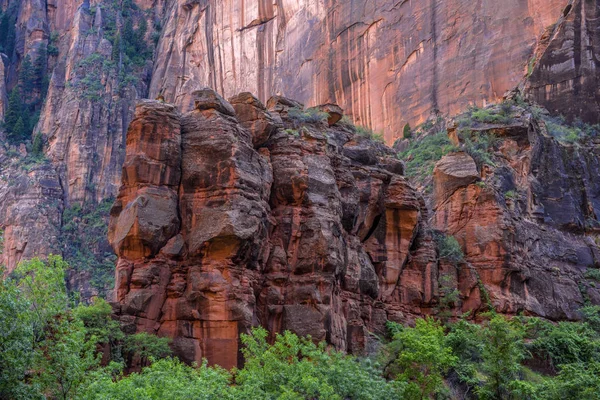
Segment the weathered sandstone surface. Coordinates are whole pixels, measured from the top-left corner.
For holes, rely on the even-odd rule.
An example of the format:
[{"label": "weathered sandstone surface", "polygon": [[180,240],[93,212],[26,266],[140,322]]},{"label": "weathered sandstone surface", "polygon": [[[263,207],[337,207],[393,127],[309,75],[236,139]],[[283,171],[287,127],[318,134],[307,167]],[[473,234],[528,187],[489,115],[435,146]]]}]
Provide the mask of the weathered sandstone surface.
[{"label": "weathered sandstone surface", "polygon": [[[431,113],[457,114],[473,103],[480,105],[500,100],[505,92],[520,84],[535,65],[536,72],[532,77],[532,94],[542,104],[555,105],[564,113],[592,117],[590,110],[562,109],[564,91],[576,98],[598,104],[597,92],[582,88],[597,81],[594,52],[586,49],[599,27],[596,19],[597,1],[565,0],[490,1],[474,3],[466,0],[366,1],[311,0],[197,1],[175,0],[167,3],[163,33],[158,46],[150,90],[151,98],[162,92],[167,100],[176,104],[186,111],[194,107],[190,100],[194,90],[209,86],[226,97],[245,91],[254,92],[263,103],[273,94],[291,97],[309,106],[328,103],[339,103],[357,124],[371,127],[374,131],[383,132],[389,144],[401,135],[403,126],[408,122],[413,126],[426,120]],[[577,82],[583,90],[578,92],[571,82]],[[545,49],[544,55],[533,56]]]},{"label": "weathered sandstone surface", "polygon": [[[159,40],[153,58],[146,65],[124,74],[106,67],[106,62],[117,62],[107,31],[114,18],[107,9],[113,2],[58,0],[1,0],[1,9],[15,8],[15,45],[12,54],[0,54],[0,119],[6,104],[7,94],[17,83],[24,57],[36,60],[42,47],[55,47],[57,53],[47,55],[46,73],[50,76],[48,92],[34,133],[41,133],[46,141],[46,151],[63,189],[62,207],[99,202],[117,195],[124,154],[124,137],[138,98],[163,96],[184,112],[195,108],[192,92],[209,86],[227,98],[244,91],[253,91],[264,104],[272,94],[291,96],[310,106],[332,103],[340,104],[356,123],[384,133],[388,144],[400,135],[406,122],[414,126],[432,113],[455,114],[471,103],[481,104],[498,100],[506,91],[520,84],[529,96],[556,112],[596,123],[598,113],[595,33],[598,29],[597,1],[538,0],[473,3],[465,0],[438,1],[428,0],[367,2],[330,0],[222,1],[136,0],[137,14],[144,15],[148,22],[147,41]],[[33,226],[23,225],[22,237],[34,235]],[[245,119],[246,128],[253,124],[253,110],[249,109]],[[0,221],[0,227],[9,230],[9,217]],[[42,246],[36,254],[46,254]]]},{"label": "weathered sandstone surface", "polygon": [[[443,293],[456,288],[460,300],[446,306],[454,313],[472,311],[474,315],[490,306],[509,315],[521,312],[553,319],[576,319],[584,297],[600,303],[600,293],[583,277],[587,268],[600,268],[600,250],[594,240],[597,236],[600,190],[597,180],[599,155],[597,146],[586,149],[565,146],[548,136],[542,123],[522,113],[510,127],[481,128],[498,136],[496,166],[482,169],[464,152],[447,155],[435,168],[432,210],[403,176],[403,166],[389,147],[357,134],[354,127],[341,121],[329,127],[328,114],[314,119],[309,112],[298,112],[299,103],[280,97],[269,100],[268,110],[248,92],[234,97],[231,104],[212,91],[202,89],[189,98],[195,108],[182,114],[173,105],[151,100],[139,104],[127,135],[127,148],[120,192],[111,214],[109,239],[118,256],[116,293],[118,315],[129,331],[148,331],[173,338],[174,351],[186,361],[199,361],[204,357],[227,368],[240,363],[238,336],[259,323],[272,333],[288,330],[326,341],[341,349],[360,354],[373,340],[369,332],[383,332],[386,320],[409,322],[416,316],[441,312]],[[455,264],[441,257],[436,235],[455,235],[463,250],[465,259]]]}]

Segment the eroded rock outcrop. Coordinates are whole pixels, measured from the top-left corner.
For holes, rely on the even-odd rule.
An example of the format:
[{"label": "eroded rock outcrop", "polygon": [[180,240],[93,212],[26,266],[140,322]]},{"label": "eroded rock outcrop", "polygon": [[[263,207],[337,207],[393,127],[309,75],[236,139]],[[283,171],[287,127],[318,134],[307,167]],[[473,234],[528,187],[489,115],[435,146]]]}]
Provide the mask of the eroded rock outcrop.
[{"label": "eroded rock outcrop", "polygon": [[[176,352],[189,362],[208,358],[210,362],[229,367],[238,364],[238,335],[261,323],[274,333],[287,329],[332,343],[338,348],[360,352],[369,340],[368,331],[383,331],[386,319],[405,319],[400,308],[390,317],[385,306],[399,296],[400,276],[417,233],[424,203],[418,194],[398,172],[403,170],[388,148],[355,134],[351,126],[329,126],[327,119],[310,123],[298,123],[283,113],[273,115],[256,99],[246,93],[233,99],[235,109],[240,111],[240,120],[230,113],[231,106],[213,92],[196,92],[196,109],[181,115],[170,105],[148,101],[140,104],[128,132],[127,151],[120,194],[111,213],[110,239],[119,257],[117,269],[117,296],[122,321],[132,330],[145,330],[172,337]],[[279,98],[270,105],[296,103]],[[286,129],[272,123],[278,120]]]},{"label": "eroded rock outcrop", "polygon": [[[272,98],[269,111],[249,93],[234,97],[232,106],[215,93],[205,89],[196,93],[195,109],[181,115],[173,105],[152,101],[141,102],[129,130],[121,191],[111,213],[110,240],[119,257],[117,268],[117,313],[128,331],[146,331],[173,338],[173,350],[188,363],[204,358],[228,368],[241,362],[238,336],[259,323],[272,333],[288,330],[328,342],[340,349],[360,354],[370,344],[372,332],[383,332],[387,320],[408,322],[416,317],[448,310],[452,316],[470,310],[473,317],[490,306],[508,315],[523,312],[552,319],[576,319],[585,298],[600,303],[600,292],[585,279],[586,268],[599,268],[600,249],[590,236],[590,217],[597,221],[598,184],[588,178],[597,174],[598,148],[585,149],[562,144],[545,133],[544,124],[521,109],[509,125],[478,126],[479,135],[494,134],[494,166],[483,166],[464,152],[451,153],[439,161],[435,169],[432,208],[402,175],[403,167],[389,147],[355,133],[355,128],[342,122],[329,126],[327,115],[315,121],[299,103],[283,98]],[[445,259],[439,239],[440,234],[455,236],[464,253],[462,260]],[[577,194],[589,203],[574,202],[569,210],[561,206],[562,199],[572,200]],[[442,297],[454,289],[460,296],[448,304]],[[451,130],[459,146],[462,136]],[[546,154],[556,157],[553,163],[545,161]],[[559,178],[573,186],[560,185]],[[577,223],[587,218],[586,227]]]}]

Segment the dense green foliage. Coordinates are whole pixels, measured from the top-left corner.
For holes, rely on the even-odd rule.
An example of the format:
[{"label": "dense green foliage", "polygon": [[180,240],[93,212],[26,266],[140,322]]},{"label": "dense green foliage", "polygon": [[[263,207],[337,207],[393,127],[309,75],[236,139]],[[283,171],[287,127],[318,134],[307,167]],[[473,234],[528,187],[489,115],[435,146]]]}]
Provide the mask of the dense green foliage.
[{"label": "dense green foliage", "polygon": [[[7,399],[64,399],[79,398],[79,394],[94,378],[100,369],[100,355],[97,350],[107,344],[115,349],[111,356],[118,371],[123,369],[119,349],[127,342],[128,351],[134,354],[144,353],[147,358],[156,359],[164,356],[166,339],[157,338],[150,335],[134,335],[133,338],[144,337],[142,345],[137,339],[126,342],[128,338],[121,331],[118,323],[110,318],[111,308],[104,300],[98,299],[90,306],[80,305],[73,309],[67,294],[65,275],[68,266],[59,256],[49,256],[46,261],[35,259],[21,263],[13,273],[0,282],[0,399]],[[154,345],[149,349],[148,344]]]},{"label": "dense green foliage", "polygon": [[3,124],[3,126],[6,131],[9,142],[13,144],[19,144],[31,139],[32,132],[39,118],[39,110],[45,98],[48,84],[47,67],[47,52],[45,46],[40,46],[37,57],[33,63],[28,54],[23,60],[19,70],[18,84],[11,90]]},{"label": "dense green foliage", "polygon": [[[65,287],[65,270],[69,267],[60,257],[50,256],[46,262],[36,259],[23,263],[5,280],[0,282],[0,399],[217,399],[408,399],[456,398],[457,391],[466,394],[460,398],[479,399],[596,399],[600,384],[600,307],[589,306],[582,310],[584,322],[563,322],[556,324],[535,318],[515,317],[510,319],[496,314],[483,315],[484,320],[479,325],[463,319],[444,324],[431,318],[416,320],[413,328],[389,322],[390,338],[376,357],[359,358],[345,355],[326,346],[287,332],[276,336],[270,345],[266,329],[258,328],[241,337],[245,366],[229,371],[207,365],[187,366],[169,356],[168,340],[147,334],[125,335],[111,316],[111,306],[101,299],[88,306],[82,305],[73,308]],[[147,366],[140,372],[124,374],[125,365]],[[102,348],[107,365],[100,363]]]}]

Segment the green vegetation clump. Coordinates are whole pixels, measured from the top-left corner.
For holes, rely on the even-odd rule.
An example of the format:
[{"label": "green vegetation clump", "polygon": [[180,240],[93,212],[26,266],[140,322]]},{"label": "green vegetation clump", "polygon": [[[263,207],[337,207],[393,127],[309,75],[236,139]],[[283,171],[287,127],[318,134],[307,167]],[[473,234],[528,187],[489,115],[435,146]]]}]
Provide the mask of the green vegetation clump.
[{"label": "green vegetation clump", "polygon": [[406,150],[398,154],[398,158],[405,161],[405,172],[407,176],[416,180],[421,183],[433,174],[433,170],[436,162],[440,160],[443,156],[459,149],[451,143],[446,132],[442,130],[434,134],[425,136],[418,140],[411,142]]},{"label": "green vegetation clump", "polygon": [[47,71],[47,53],[45,45],[41,45],[38,49],[38,54],[34,62],[29,55],[25,56],[20,66],[17,85],[10,91],[7,107],[2,125],[7,134],[7,137],[10,144],[17,145],[23,143],[31,138],[33,130],[39,118],[39,111],[45,99],[49,82]]},{"label": "green vegetation clump", "polygon": [[412,131],[409,123],[406,123],[403,129],[403,138],[406,139],[410,139],[412,136]]},{"label": "green vegetation clump", "polygon": [[458,134],[461,141],[463,150],[472,157],[478,166],[480,167],[485,164],[495,166],[494,162],[491,155],[497,143],[497,137],[490,133],[483,133],[466,129],[459,129]]},{"label": "green vegetation clump", "polygon": [[460,245],[455,237],[450,235],[444,235],[439,233],[433,235],[437,245],[440,258],[456,264],[460,262],[464,261],[464,254]]},{"label": "green vegetation clump", "polygon": [[543,115],[542,118],[545,122],[548,133],[559,141],[565,143],[571,144],[580,143],[590,139],[600,137],[600,125],[591,125],[583,123],[581,120],[576,120],[572,123],[568,123],[563,116],[554,117],[547,115]]},{"label": "green vegetation clump", "polygon": [[[79,305],[74,308],[67,294],[65,273],[69,266],[61,257],[51,255],[45,262],[37,258],[22,263],[4,280],[0,280],[0,394],[3,399],[31,399],[36,398],[59,399],[75,399],[84,398],[84,389],[95,380],[98,375],[110,369],[122,370],[124,365],[120,360],[120,356],[115,353],[109,368],[103,369],[100,365],[101,354],[97,351],[105,344],[115,344],[114,349],[121,347],[117,344],[129,338],[121,332],[118,322],[111,320],[111,307],[104,300],[98,299],[90,306]],[[164,355],[145,348],[135,347],[137,343],[134,339],[131,349],[135,352],[145,352],[147,359],[157,359]],[[155,338],[154,343],[165,340]],[[153,342],[146,339],[144,343]]]},{"label": "green vegetation clump", "polygon": [[362,126],[354,126],[355,133],[361,136],[374,141],[382,143],[384,142],[384,138],[383,133],[376,133],[374,132],[370,129],[366,127]]},{"label": "green vegetation clump", "polygon": [[504,195],[505,199],[509,199],[513,200],[517,198],[518,198],[518,192],[517,192],[514,190],[508,190]]},{"label": "green vegetation clump", "polygon": [[458,119],[459,127],[465,128],[466,127],[476,127],[482,124],[509,124],[513,121],[512,110],[512,103],[509,101],[501,103],[499,106],[492,108],[490,107],[486,108],[472,107]]},{"label": "green vegetation clump", "polygon": [[598,269],[588,268],[585,274],[585,277],[588,279],[594,280],[600,282],[600,269]]},{"label": "green vegetation clump", "polygon": [[114,199],[107,199],[89,208],[83,208],[77,203],[64,210],[61,231],[61,242],[63,257],[75,271],[89,271],[91,275],[91,285],[103,292],[114,287],[114,267],[116,258],[107,240],[109,213]]},{"label": "green vegetation clump", "polygon": [[324,122],[328,120],[328,114],[319,110],[315,108],[304,109],[293,107],[288,110],[287,115],[289,119],[293,121],[296,128],[304,124],[314,124]]}]

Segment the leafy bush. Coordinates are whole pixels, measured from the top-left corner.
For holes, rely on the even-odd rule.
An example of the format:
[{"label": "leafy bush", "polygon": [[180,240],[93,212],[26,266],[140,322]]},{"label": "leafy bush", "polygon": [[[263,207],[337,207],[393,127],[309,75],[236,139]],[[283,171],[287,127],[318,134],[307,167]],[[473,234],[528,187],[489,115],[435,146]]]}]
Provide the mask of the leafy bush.
[{"label": "leafy bush", "polygon": [[171,355],[171,350],[169,346],[170,338],[160,337],[143,332],[125,337],[124,344],[124,349],[130,356],[130,358],[137,357],[140,359],[140,363],[143,367],[149,365],[152,360],[157,360]]},{"label": "leafy bush", "polygon": [[588,268],[584,276],[588,279],[595,280],[599,282],[600,282],[600,269],[598,269]]},{"label": "leafy bush", "polygon": [[561,142],[573,144],[582,142],[590,138],[595,138],[600,136],[600,125],[591,125],[583,123],[581,120],[577,120],[572,123],[567,122],[564,117],[560,116],[553,117],[548,115],[542,115],[542,117],[545,122],[548,133],[559,141]]},{"label": "leafy bush", "polygon": [[600,361],[600,339],[597,333],[586,323],[562,322],[555,324],[547,322],[543,322],[535,340],[530,345],[531,349],[539,358],[548,360],[554,368],[564,364],[585,363],[593,361]]},{"label": "leafy bush", "polygon": [[398,381],[406,384],[403,399],[420,399],[429,398],[443,391],[444,385],[443,377],[458,360],[452,353],[452,348],[446,344],[443,327],[431,318],[416,320],[415,328],[396,327],[392,342],[387,347],[389,359],[385,373]]},{"label": "leafy bush", "polygon": [[478,166],[485,164],[496,166],[491,156],[491,154],[497,142],[497,138],[493,134],[487,133],[479,133],[466,129],[459,129],[458,134],[463,144],[463,149],[474,159]]},{"label": "leafy bush", "polygon": [[499,108],[483,108],[474,107],[470,108],[468,112],[459,117],[458,122],[460,127],[473,127],[482,124],[510,124],[513,119],[511,115],[512,107],[511,103],[502,103]]},{"label": "leafy bush", "polygon": [[141,373],[134,373],[125,377],[119,376],[114,380],[112,371],[108,370],[101,371],[93,375],[94,378],[78,398],[82,400],[102,400],[106,399],[117,400],[171,400],[192,399],[197,400],[232,399],[230,387],[230,374],[225,370],[208,366],[204,363],[196,369],[182,363],[176,359],[165,359],[153,363],[150,367],[144,368]]},{"label": "leafy bush", "polygon": [[327,349],[324,343],[316,345],[308,338],[300,338],[289,332],[276,336],[274,345],[269,345],[266,340],[268,332],[261,328],[257,328],[249,335],[242,335],[243,351],[246,361],[245,367],[235,373],[235,381],[234,398],[243,398],[256,399],[275,398],[306,399],[310,398],[329,399],[373,399],[398,398],[397,388],[380,377],[375,369],[341,353]]},{"label": "leafy bush", "polygon": [[518,197],[518,193],[514,190],[508,190],[504,195],[505,199],[516,199]]}]

